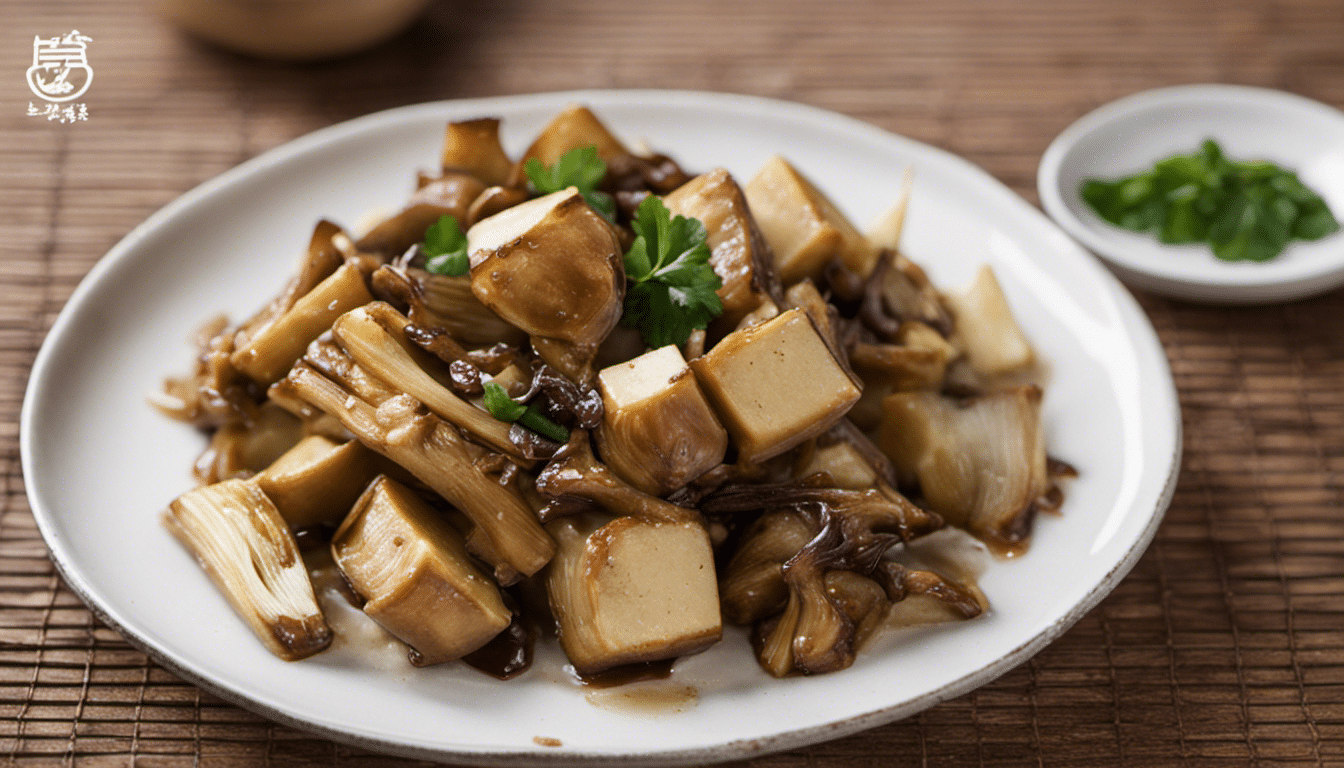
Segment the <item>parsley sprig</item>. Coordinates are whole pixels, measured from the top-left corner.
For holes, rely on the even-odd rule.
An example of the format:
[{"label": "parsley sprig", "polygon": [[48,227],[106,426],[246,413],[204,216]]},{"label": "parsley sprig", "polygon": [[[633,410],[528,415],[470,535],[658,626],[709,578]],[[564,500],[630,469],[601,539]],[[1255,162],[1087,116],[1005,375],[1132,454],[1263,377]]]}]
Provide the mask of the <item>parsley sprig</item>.
[{"label": "parsley sprig", "polygon": [[706,328],[709,322],[724,311],[716,292],[723,284],[708,262],[710,254],[704,226],[699,220],[678,215],[674,217],[659,197],[650,194],[638,207],[632,225],[636,238],[624,258],[626,277],[631,283],[626,294],[622,325],[637,328],[648,346],[657,348],[670,344],[684,344],[693,330]]},{"label": "parsley sprig", "polygon": [[511,398],[501,384],[489,382],[484,385],[484,404],[493,417],[501,421],[516,422],[538,434],[557,442],[566,443],[569,436],[568,430],[544,415],[535,406],[520,403]]},{"label": "parsley sprig", "polygon": [[1303,184],[1296,174],[1268,162],[1239,162],[1228,160],[1217,142],[1207,139],[1196,153],[1168,157],[1142,173],[1114,180],[1088,179],[1081,188],[1082,197],[1105,221],[1136,232],[1155,232],[1161,242],[1171,244],[1208,242],[1217,258],[1227,261],[1266,261],[1280,254],[1292,240],[1316,240],[1337,232],[1341,227],[1322,198]]},{"label": "parsley sprig", "polygon": [[420,248],[426,259],[425,270],[435,274],[457,276],[466,274],[469,270],[468,241],[456,219],[450,215],[444,215],[434,224],[429,227]]},{"label": "parsley sprig", "polygon": [[575,186],[591,207],[609,221],[615,221],[616,206],[612,195],[596,190],[607,173],[607,164],[598,156],[596,146],[589,145],[566,152],[553,166],[546,166],[537,158],[529,158],[524,168],[533,188],[540,194],[549,194]]}]

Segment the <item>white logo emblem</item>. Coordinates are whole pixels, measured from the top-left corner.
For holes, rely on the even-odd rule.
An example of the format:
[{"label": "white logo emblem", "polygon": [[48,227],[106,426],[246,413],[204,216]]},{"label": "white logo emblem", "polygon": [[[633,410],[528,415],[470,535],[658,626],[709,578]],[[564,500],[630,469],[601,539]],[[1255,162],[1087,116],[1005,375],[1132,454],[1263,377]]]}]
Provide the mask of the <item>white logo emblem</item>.
[{"label": "white logo emblem", "polygon": [[87,91],[93,79],[93,72],[87,61],[87,43],[93,39],[73,30],[64,36],[45,39],[35,36],[33,44],[33,65],[27,69],[27,81],[34,94],[48,102],[65,102],[74,100]]}]

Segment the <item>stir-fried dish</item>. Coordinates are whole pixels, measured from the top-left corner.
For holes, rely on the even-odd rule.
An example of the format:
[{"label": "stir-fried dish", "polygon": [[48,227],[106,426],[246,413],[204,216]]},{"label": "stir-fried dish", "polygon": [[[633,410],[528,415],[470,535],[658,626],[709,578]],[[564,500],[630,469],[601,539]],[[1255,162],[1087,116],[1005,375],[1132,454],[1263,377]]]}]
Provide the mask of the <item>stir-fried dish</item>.
[{"label": "stir-fried dish", "polygon": [[828,672],[849,666],[863,641],[884,625],[970,620],[989,609],[972,568],[905,557],[935,531],[959,528],[1005,554],[1025,551],[1035,514],[1063,503],[1057,480],[1073,470],[1046,454],[1035,356],[990,268],[984,267],[966,292],[946,295],[898,248],[909,188],[871,232],[864,234],[794,165],[774,157],[744,186],[722,168],[692,176],[668,156],[630,149],[584,107],[558,114],[518,159],[504,152],[494,118],[448,124],[440,171],[422,175],[404,208],[357,235],[319,221],[295,277],[264,308],[237,326],[219,318],[201,331],[194,371],[167,382],[155,405],[209,434],[209,446],[194,465],[200,485],[172,502],[164,519],[270,651],[290,661],[321,652],[334,637],[314,592],[303,553],[328,550],[356,606],[406,645],[415,666],[462,660],[506,678],[527,668],[533,634],[551,630],[580,676],[694,654],[721,640],[724,622],[752,627],[757,659],[772,676]]}]

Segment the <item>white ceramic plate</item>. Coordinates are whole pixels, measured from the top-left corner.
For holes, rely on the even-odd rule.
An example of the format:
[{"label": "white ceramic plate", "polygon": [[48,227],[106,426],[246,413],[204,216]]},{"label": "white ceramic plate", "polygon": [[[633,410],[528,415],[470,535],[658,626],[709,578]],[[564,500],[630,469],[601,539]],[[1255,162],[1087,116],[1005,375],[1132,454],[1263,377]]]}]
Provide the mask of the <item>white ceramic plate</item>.
[{"label": "white ceramic plate", "polygon": [[1220,261],[1203,245],[1166,246],[1153,238],[1114,227],[1095,214],[1080,197],[1080,185],[1087,178],[1114,178],[1139,172],[1166,156],[1191,153],[1207,138],[1217,139],[1230,159],[1264,159],[1297,171],[1301,179],[1323,197],[1337,216],[1344,216],[1344,113],[1324,104],[1281,91],[1230,85],[1188,85],[1142,92],[1105,105],[1080,119],[1060,134],[1043,155],[1038,174],[1038,189],[1045,211],[1068,232],[1108,262],[1121,279],[1137,287],[1180,298],[1229,303],[1254,303],[1291,300],[1317,294],[1344,284],[1344,233],[1317,241],[1294,243],[1276,259],[1265,263]]},{"label": "white ceramic plate", "polygon": [[[91,272],[58,319],[35,364],[23,412],[22,453],[30,501],[58,569],[98,616],[175,673],[229,700],[282,722],[375,750],[476,764],[585,763],[618,757],[647,765],[732,759],[829,739],[898,719],[995,678],[1052,641],[1114,587],[1142,553],[1170,498],[1180,450],[1178,405],[1165,357],[1146,318],[1119,284],[1041,214],[982,171],[951,155],[842,116],[794,104],[719,94],[645,91],[605,91],[444,102],[387,111],[322,130],[254,159],[181,197],[127,236]],[[200,435],[155,413],[144,401],[166,374],[186,370],[191,352],[185,340],[208,314],[221,309],[238,318],[264,303],[292,270],[319,216],[351,224],[367,211],[397,206],[409,194],[415,169],[436,164],[444,121],[486,115],[505,117],[505,142],[516,153],[556,111],[575,101],[591,104],[622,137],[647,140],[697,170],[722,165],[748,178],[772,153],[785,153],[863,225],[891,204],[908,165],[917,172],[905,245],[943,286],[961,287],[983,261],[995,266],[1021,322],[1052,370],[1044,411],[1050,451],[1081,468],[1061,517],[1044,517],[1028,556],[990,566],[981,584],[995,607],[989,616],[956,627],[913,631],[888,638],[843,673],[777,681],[761,672],[741,634],[678,664],[672,680],[594,697],[568,680],[554,649],[544,649],[535,669],[510,683],[497,682],[455,663],[424,669],[359,656],[342,643],[303,663],[284,663],[262,648],[189,556],[159,525],[160,509],[192,485],[187,467],[204,443]],[[631,702],[645,691],[692,685],[699,697],[679,711],[653,714]]]}]

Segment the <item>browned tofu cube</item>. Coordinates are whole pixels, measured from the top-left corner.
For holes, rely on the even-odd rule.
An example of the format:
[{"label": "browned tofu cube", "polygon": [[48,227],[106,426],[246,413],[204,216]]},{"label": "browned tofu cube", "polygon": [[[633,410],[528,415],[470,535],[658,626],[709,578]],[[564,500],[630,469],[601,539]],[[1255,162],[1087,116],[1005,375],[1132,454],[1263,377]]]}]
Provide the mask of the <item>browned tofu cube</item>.
[{"label": "browned tofu cube", "polygon": [[599,157],[605,160],[629,153],[625,147],[588,108],[580,105],[572,105],[555,116],[543,129],[514,167],[509,185],[518,186],[526,182],[525,167],[527,161],[534,158],[539,160],[543,165],[552,166],[568,151],[594,145]]},{"label": "browned tofu cube", "polygon": [[752,463],[770,458],[829,428],[860,398],[860,388],[837,360],[807,315],[799,309],[789,310],[768,321],[733,332],[690,365],[736,445],[741,459]]},{"label": "browned tofu cube", "polygon": [[623,516],[598,527],[570,517],[547,526],[558,541],[558,553],[546,572],[547,592],[560,629],[561,644],[578,673],[596,673],[618,665],[667,659],[699,652],[720,639],[722,628],[712,548],[704,528],[698,523],[656,523]]},{"label": "browned tofu cube", "polygon": [[348,513],[367,485],[378,474],[379,456],[354,440],[341,444],[323,436],[312,435],[305,438],[256,476],[255,482],[270,499],[291,528],[298,529],[340,520]]},{"label": "browned tofu cube", "polygon": [[718,169],[693,179],[666,196],[665,204],[672,213],[698,219],[705,225],[708,246],[711,252],[709,263],[723,282],[717,293],[725,309],[715,325],[728,329],[734,328],[743,317],[770,298],[771,288],[777,280],[768,248],[751,212],[742,189],[726,170]]},{"label": "browned tofu cube", "polygon": [[827,197],[781,156],[771,158],[748,184],[745,193],[752,212],[774,255],[776,269],[782,282],[787,285],[804,278],[818,276],[829,259],[838,255],[847,268],[859,275],[868,275],[876,262],[878,251]]},{"label": "browned tofu cube", "polygon": [[353,590],[365,600],[364,612],[412,648],[411,661],[419,667],[459,658],[482,647],[510,623],[512,616],[493,581],[473,563],[460,536],[440,514],[405,487],[381,476],[364,493],[332,539],[332,555]]},{"label": "browned tofu cube", "polygon": [[595,434],[601,459],[628,482],[646,493],[661,496],[684,485],[720,463],[726,450],[728,438],[676,346],[670,345],[646,353],[632,360],[605,368],[599,373],[598,382],[605,406],[604,420]]}]

